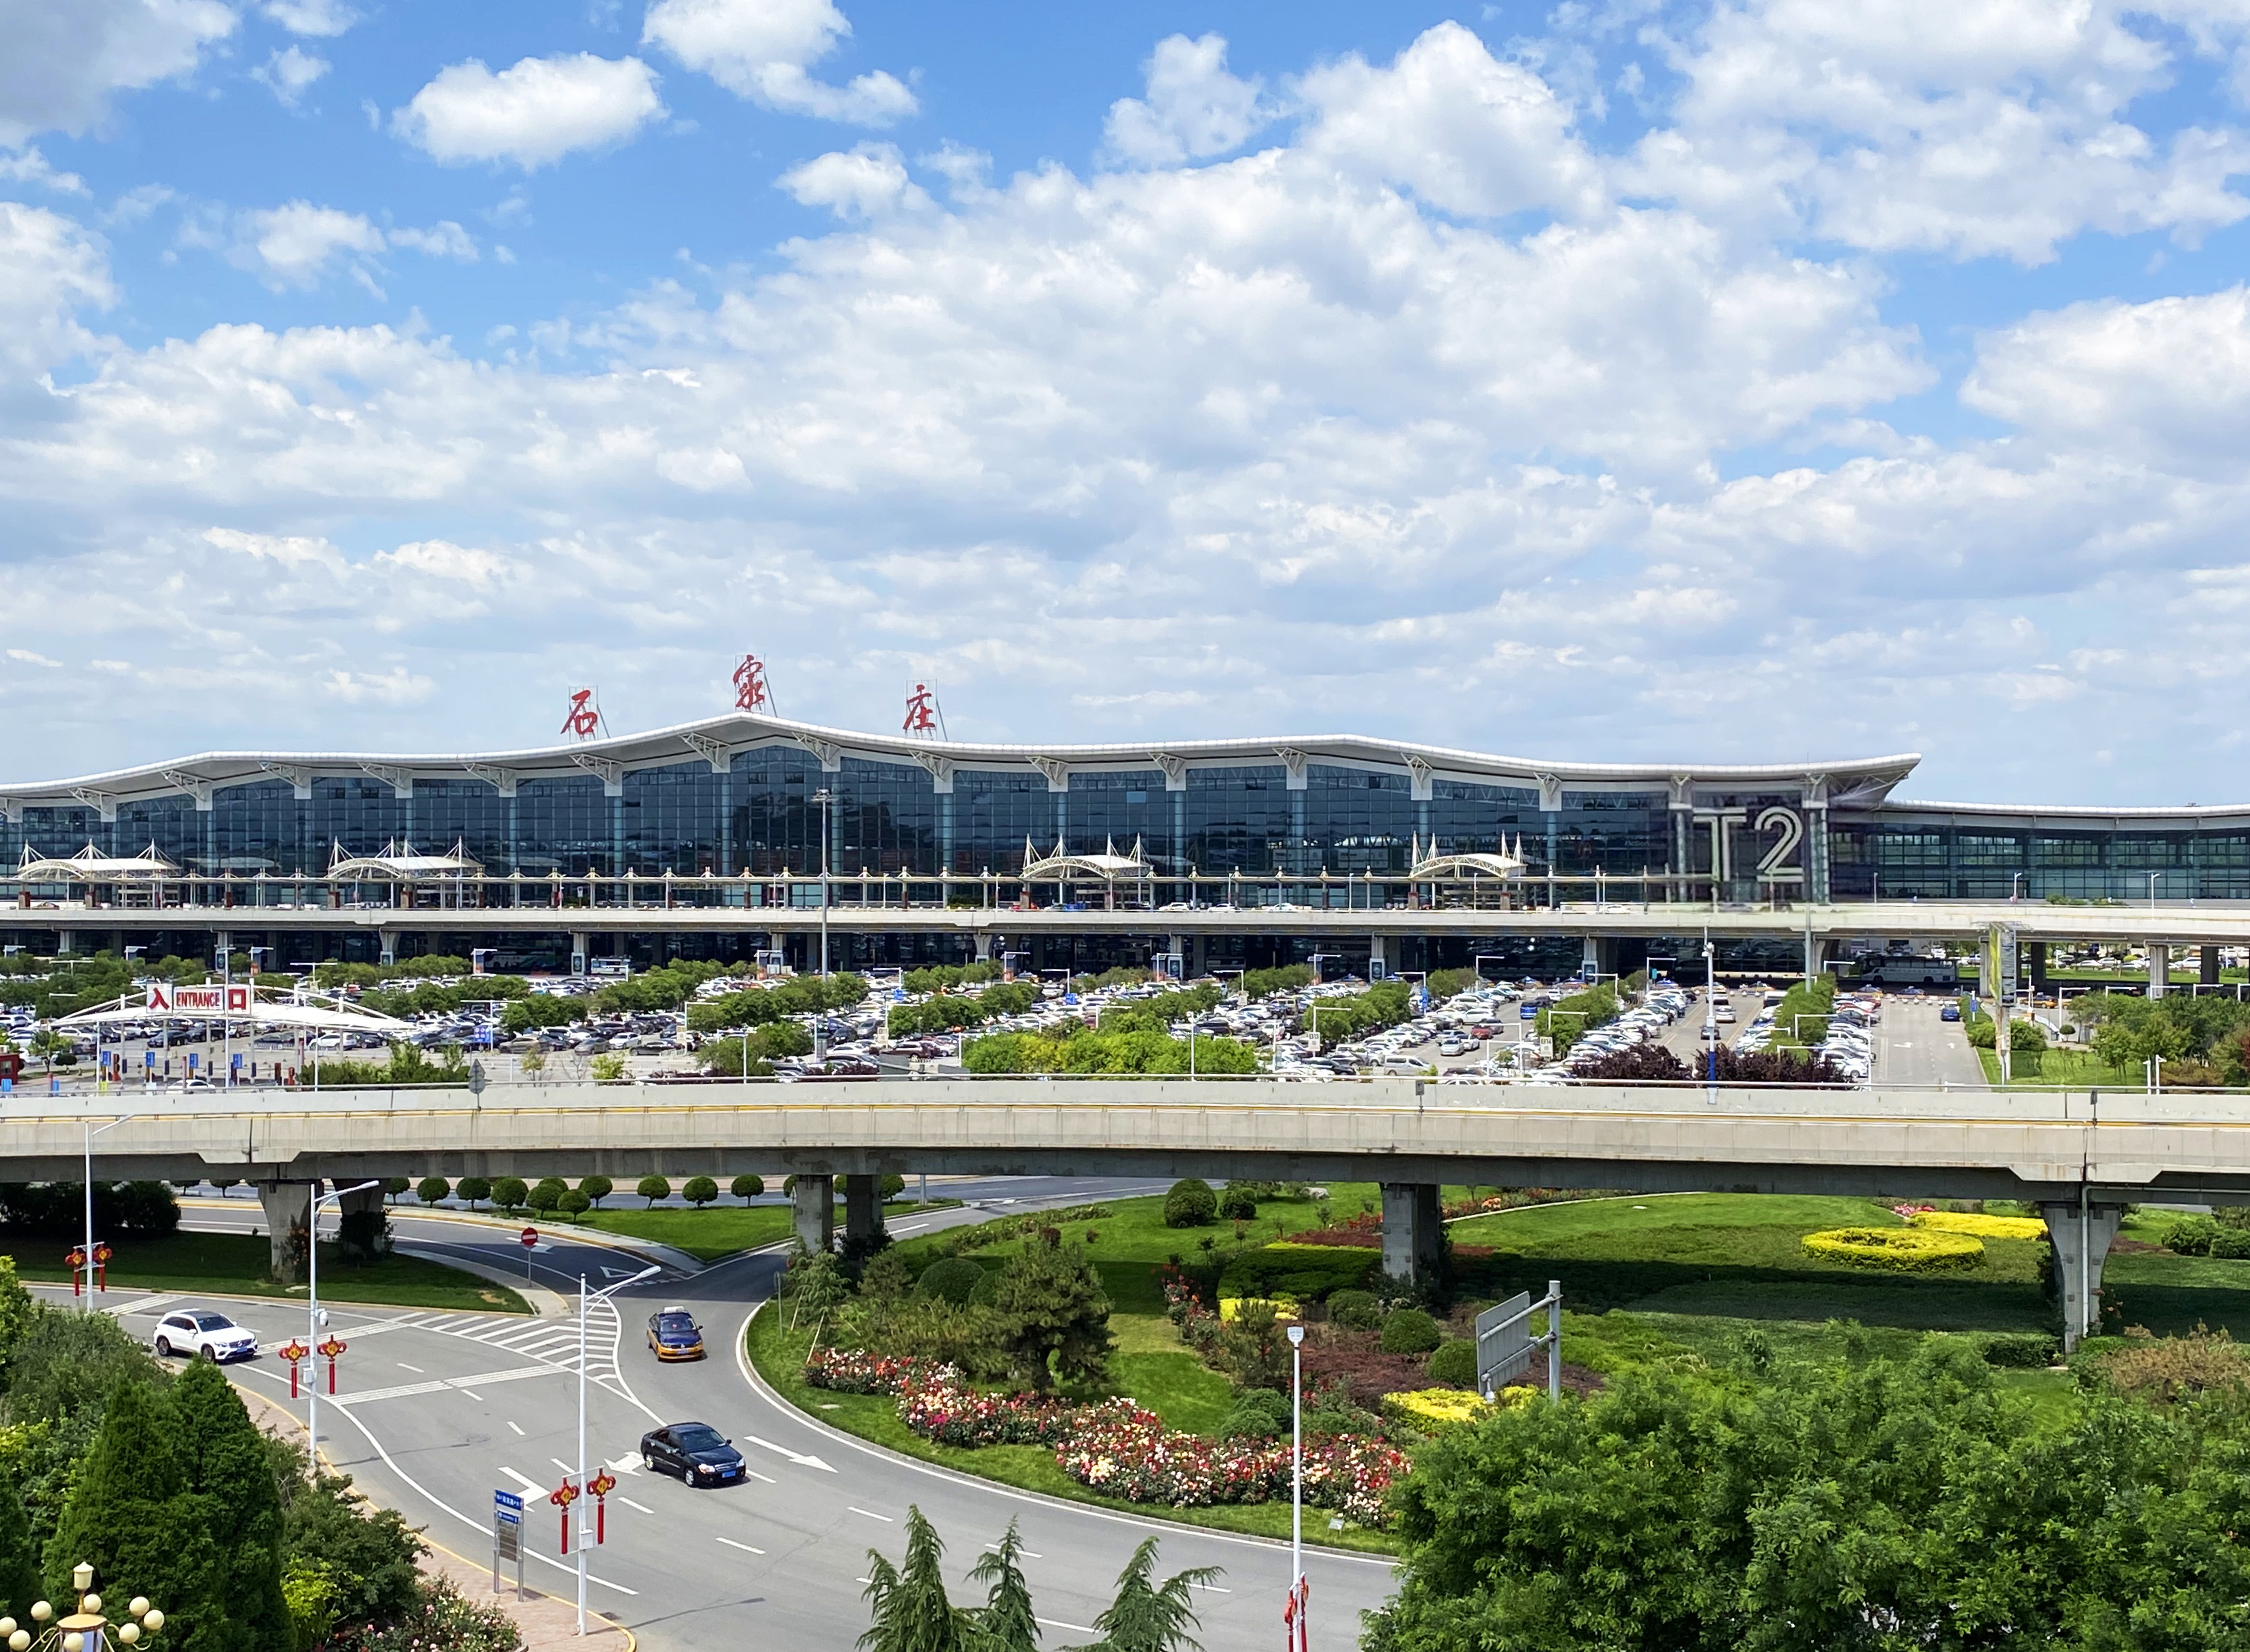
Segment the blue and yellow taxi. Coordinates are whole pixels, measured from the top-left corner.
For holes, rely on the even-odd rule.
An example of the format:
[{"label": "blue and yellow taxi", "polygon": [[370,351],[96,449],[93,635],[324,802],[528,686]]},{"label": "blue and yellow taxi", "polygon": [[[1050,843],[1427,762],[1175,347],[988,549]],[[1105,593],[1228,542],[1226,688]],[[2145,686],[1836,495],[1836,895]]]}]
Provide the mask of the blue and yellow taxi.
[{"label": "blue and yellow taxi", "polygon": [[706,1351],[701,1330],[687,1309],[680,1306],[667,1306],[650,1317],[647,1327],[648,1345],[659,1361],[692,1360],[704,1358]]}]

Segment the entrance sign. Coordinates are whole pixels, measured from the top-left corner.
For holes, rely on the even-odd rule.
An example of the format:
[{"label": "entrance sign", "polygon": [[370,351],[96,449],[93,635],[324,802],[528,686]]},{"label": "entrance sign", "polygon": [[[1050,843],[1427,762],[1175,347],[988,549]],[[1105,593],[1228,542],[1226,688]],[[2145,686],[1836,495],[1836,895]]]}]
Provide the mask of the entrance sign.
[{"label": "entrance sign", "polygon": [[228,1015],[250,1015],[252,1004],[252,987],[249,985],[176,985],[168,983],[150,982],[147,988],[147,1010],[161,1013]]}]

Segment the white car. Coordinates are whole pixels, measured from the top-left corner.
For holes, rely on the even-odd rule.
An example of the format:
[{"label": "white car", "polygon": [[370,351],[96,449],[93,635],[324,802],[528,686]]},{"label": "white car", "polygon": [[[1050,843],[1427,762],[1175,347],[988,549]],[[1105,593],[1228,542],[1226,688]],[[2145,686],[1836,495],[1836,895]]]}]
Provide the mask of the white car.
[{"label": "white car", "polygon": [[204,1355],[218,1363],[256,1358],[259,1349],[255,1334],[221,1314],[209,1310],[183,1310],[165,1315],[155,1328],[152,1340],[155,1352],[161,1357]]}]

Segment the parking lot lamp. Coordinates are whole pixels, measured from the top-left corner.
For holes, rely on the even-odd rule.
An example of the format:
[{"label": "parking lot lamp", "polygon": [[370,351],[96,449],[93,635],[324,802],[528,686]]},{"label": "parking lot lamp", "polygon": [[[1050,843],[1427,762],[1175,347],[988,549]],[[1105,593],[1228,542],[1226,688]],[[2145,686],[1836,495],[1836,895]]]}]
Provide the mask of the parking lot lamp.
[{"label": "parking lot lamp", "polygon": [[[307,1213],[308,1317],[307,1346],[316,1343],[326,1316],[319,1303],[317,1272],[317,1247],[319,1212],[323,1205],[351,1194],[382,1186],[380,1180],[371,1179],[348,1188],[340,1188],[326,1195],[320,1195],[316,1181]],[[309,1479],[316,1485],[318,1478],[317,1441],[317,1414],[319,1385],[316,1379],[308,1388],[308,1428],[307,1464]]]},{"label": "parking lot lamp", "polygon": [[134,1116],[125,1114],[97,1128],[84,1121],[84,1219],[85,1222],[84,1263],[86,1269],[85,1311],[90,1314],[93,1310],[93,1297],[96,1277],[94,1256],[95,1246],[93,1229],[91,1164],[91,1145],[93,1137],[126,1122]]},{"label": "parking lot lamp", "polygon": [[[1307,1606],[1301,1541],[1302,1470],[1301,1347],[1305,1332],[1302,1324],[1291,1324],[1287,1331],[1292,1348],[1292,1401],[1293,1422],[1292,1467],[1292,1576],[1290,1593],[1293,1617],[1301,1619]],[[1304,1643],[1301,1623],[1299,1644]]]},{"label": "parking lot lamp", "polygon": [[[577,1448],[577,1483],[583,1488],[587,1483],[586,1425],[588,1351],[588,1311],[591,1303],[601,1300],[661,1272],[660,1265],[652,1264],[632,1276],[590,1295],[585,1275],[580,1275]],[[587,1581],[586,1545],[582,1538],[576,1552],[576,1633],[583,1636],[586,1632]]]}]

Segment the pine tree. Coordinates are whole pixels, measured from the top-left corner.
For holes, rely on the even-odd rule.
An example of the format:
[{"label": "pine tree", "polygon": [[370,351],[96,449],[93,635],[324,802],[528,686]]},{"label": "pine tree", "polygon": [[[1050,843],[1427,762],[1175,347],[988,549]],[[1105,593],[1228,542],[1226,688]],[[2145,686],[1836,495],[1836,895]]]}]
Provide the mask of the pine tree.
[{"label": "pine tree", "polygon": [[13,1476],[0,1469],[0,1614],[14,1616],[20,1622],[29,1622],[29,1607],[39,1595],[38,1559],[24,1505]]},{"label": "pine tree", "polygon": [[197,1359],[183,1371],[169,1396],[180,1420],[178,1455],[183,1475],[184,1502],[198,1507],[183,1513],[202,1524],[216,1552],[218,1617],[197,1641],[210,1652],[286,1645],[292,1621],[281,1592],[283,1512],[266,1447],[237,1392],[211,1362]]},{"label": "pine tree", "polygon": [[1211,1583],[1222,1572],[1217,1567],[1192,1568],[1168,1578],[1161,1586],[1151,1583],[1158,1542],[1151,1537],[1139,1545],[1120,1577],[1113,1603],[1096,1618],[1095,1627],[1102,1637],[1099,1642],[1067,1652],[1201,1652],[1201,1646],[1188,1632],[1200,1624],[1192,1608],[1191,1588]]},{"label": "pine tree", "polygon": [[217,1616],[211,1604],[217,1581],[217,1556],[208,1534],[183,1505],[183,1480],[175,1445],[179,1423],[167,1397],[142,1383],[120,1383],[107,1400],[103,1420],[45,1554],[44,1571],[54,1600],[72,1600],[71,1572],[81,1561],[93,1566],[96,1590],[121,1598],[141,1593],[166,1611],[166,1646],[181,1652],[203,1647],[197,1632]]},{"label": "pine tree", "polygon": [[908,1543],[903,1569],[894,1566],[880,1552],[869,1550],[870,1580],[863,1596],[871,1602],[871,1627],[856,1643],[866,1652],[971,1652],[973,1625],[969,1614],[951,1606],[946,1594],[942,1569],[942,1545],[918,1507],[910,1505],[908,1522]]},{"label": "pine tree", "polygon": [[1038,1629],[1029,1588],[1019,1565],[1022,1549],[1017,1522],[1013,1518],[998,1546],[985,1552],[969,1574],[972,1580],[987,1586],[987,1600],[984,1607],[973,1609],[977,1652],[1038,1652]]}]

